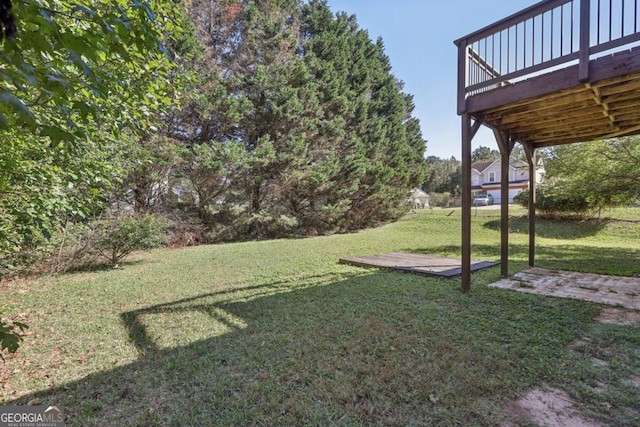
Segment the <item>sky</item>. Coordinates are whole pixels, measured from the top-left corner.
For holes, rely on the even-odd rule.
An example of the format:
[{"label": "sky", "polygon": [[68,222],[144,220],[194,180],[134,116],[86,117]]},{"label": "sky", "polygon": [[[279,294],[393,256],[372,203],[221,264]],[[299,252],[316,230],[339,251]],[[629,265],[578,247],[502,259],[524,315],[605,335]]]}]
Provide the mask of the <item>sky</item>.
[{"label": "sky", "polygon": [[[457,49],[453,42],[473,32],[537,3],[536,0],[327,0],[333,12],[343,11],[356,16],[359,26],[367,31],[374,42],[380,36],[383,40],[386,54],[390,59],[393,74],[405,83],[404,92],[413,95],[415,105],[414,116],[420,120],[423,137],[427,140],[426,156],[461,159],[461,121],[456,111],[457,83]],[[483,127],[472,141],[472,149],[482,146],[498,149],[492,132]]]}]

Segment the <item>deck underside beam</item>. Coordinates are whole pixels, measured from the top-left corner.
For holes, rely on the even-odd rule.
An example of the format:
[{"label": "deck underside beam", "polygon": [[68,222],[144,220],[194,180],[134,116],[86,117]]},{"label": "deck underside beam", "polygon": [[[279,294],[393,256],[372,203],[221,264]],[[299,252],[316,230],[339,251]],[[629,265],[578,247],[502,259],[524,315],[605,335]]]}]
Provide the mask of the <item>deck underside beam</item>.
[{"label": "deck underside beam", "polygon": [[469,97],[466,101],[466,110],[473,115],[482,115],[484,123],[495,129],[499,129],[513,138],[538,148],[548,146],[625,136],[640,133],[640,47],[629,50],[593,60],[589,68],[590,81],[585,83],[578,81],[579,69],[577,65],[532,78],[490,91]]}]

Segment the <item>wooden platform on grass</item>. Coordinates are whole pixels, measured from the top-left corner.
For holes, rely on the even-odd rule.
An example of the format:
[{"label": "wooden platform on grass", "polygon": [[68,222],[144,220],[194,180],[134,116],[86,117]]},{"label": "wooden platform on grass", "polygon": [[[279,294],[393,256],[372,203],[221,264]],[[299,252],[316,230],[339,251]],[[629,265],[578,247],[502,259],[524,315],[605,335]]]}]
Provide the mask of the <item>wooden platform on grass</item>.
[{"label": "wooden platform on grass", "polygon": [[[340,263],[364,267],[370,267],[385,268],[426,275],[436,277],[453,277],[461,274],[461,260],[430,255],[395,252],[383,254],[344,258],[339,259]],[[499,264],[495,262],[472,262],[471,267],[472,271],[476,271],[482,269],[492,267]]]}]

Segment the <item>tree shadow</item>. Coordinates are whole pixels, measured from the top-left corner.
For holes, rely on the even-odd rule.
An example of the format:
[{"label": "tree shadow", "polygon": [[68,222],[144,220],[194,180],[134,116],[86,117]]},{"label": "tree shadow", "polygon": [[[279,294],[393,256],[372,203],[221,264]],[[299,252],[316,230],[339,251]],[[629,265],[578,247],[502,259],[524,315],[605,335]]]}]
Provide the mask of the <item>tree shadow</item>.
[{"label": "tree shadow", "polygon": [[[139,358],[132,363],[96,372],[86,377],[27,395],[5,404],[23,404],[37,397],[42,404],[62,405],[68,415],[67,425],[406,425],[419,419],[431,425],[448,424],[498,425],[506,421],[500,409],[506,397],[523,392],[538,381],[552,381],[553,371],[548,367],[568,363],[562,349],[582,335],[599,309],[592,305],[479,287],[470,294],[457,293],[451,281],[387,272],[357,275],[318,286],[300,287],[289,281],[248,287],[249,296],[236,290],[209,293],[121,313],[121,319],[132,343],[139,351]],[[217,322],[228,326],[227,332],[177,346],[162,346],[149,332],[150,315],[174,316],[182,330],[193,328],[212,329]],[[190,315],[202,312],[201,323],[194,324]],[[502,292],[499,306],[495,302],[497,292]]]},{"label": "tree shadow", "polygon": [[63,274],[75,274],[94,273],[114,270],[115,269],[122,269],[142,264],[147,261],[136,259],[128,259],[122,260],[118,265],[114,265],[105,260],[101,259],[87,262],[72,266],[63,270]]},{"label": "tree shadow", "polygon": [[[545,238],[550,238],[568,240],[578,239],[597,235],[601,231],[611,222],[611,219],[601,218],[574,220],[543,218],[536,219],[536,235]],[[526,216],[510,217],[509,222],[509,229],[511,233],[528,234],[529,230],[529,222]],[[486,222],[484,225],[485,228],[493,230],[501,230],[501,221],[498,219]]]}]

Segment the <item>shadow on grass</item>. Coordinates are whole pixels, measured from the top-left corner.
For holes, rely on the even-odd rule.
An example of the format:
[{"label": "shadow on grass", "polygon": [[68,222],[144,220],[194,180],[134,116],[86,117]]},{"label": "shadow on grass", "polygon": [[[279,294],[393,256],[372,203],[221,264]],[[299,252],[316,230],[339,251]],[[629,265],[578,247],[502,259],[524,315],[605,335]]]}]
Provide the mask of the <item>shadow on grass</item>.
[{"label": "shadow on grass", "polygon": [[[249,295],[234,291],[210,293],[122,313],[121,318],[133,343],[141,352],[138,361],[99,372],[4,404],[23,404],[36,397],[44,404],[62,405],[69,416],[67,425],[292,425],[499,425],[507,420],[499,408],[534,385],[593,380],[585,373],[590,362],[566,350],[567,346],[588,332],[599,309],[590,304],[477,287],[470,295],[456,292],[457,281],[428,279],[404,274],[380,272],[321,285],[282,290],[296,284],[278,282],[252,287]],[[213,331],[220,322],[232,326],[224,333],[170,348],[154,341],[147,329],[152,321],[161,322],[168,315],[184,333],[194,328]],[[623,404],[607,412],[614,425],[626,425],[615,417],[629,408]],[[197,323],[193,322],[192,313],[204,314]]]},{"label": "shadow on grass", "polygon": [[[540,246],[536,248],[536,266],[549,269],[566,270],[599,274],[616,275],[631,277],[640,277],[640,250],[625,248],[599,247],[570,244],[567,245],[547,246]],[[473,244],[471,256],[473,260],[492,261],[500,261],[500,245]],[[436,255],[460,257],[460,247],[453,245],[445,245],[426,248],[408,250],[407,252]],[[515,264],[528,259],[529,247],[525,244],[509,244],[509,251],[510,261]],[[522,268],[526,267],[523,263]]]},{"label": "shadow on grass", "polygon": [[[538,218],[536,221],[536,235],[545,238],[550,238],[567,240],[571,240],[594,236],[604,229],[611,220],[609,219],[586,219],[582,220],[552,219]],[[511,217],[509,221],[509,228],[512,233],[528,234],[529,226],[527,216],[521,216],[519,217]],[[488,221],[483,227],[493,230],[499,230],[501,226],[499,219]]]},{"label": "shadow on grass", "polygon": [[[169,303],[156,305],[143,309],[121,313],[121,320],[127,331],[129,338],[141,354],[147,354],[160,349],[150,335],[141,317],[148,315],[178,314],[188,312],[199,312],[213,318],[217,322],[223,323],[226,327],[234,329],[239,325],[210,308],[235,300],[238,294],[247,295],[251,299],[264,297],[278,293],[291,291],[299,287],[289,281],[279,281],[259,285],[242,287],[204,294],[195,297],[185,298]],[[325,276],[306,276],[305,280],[321,279]]]},{"label": "shadow on grass", "polygon": [[138,265],[146,262],[142,260],[134,260],[124,259],[118,265],[114,265],[105,260],[98,260],[71,267],[65,270],[64,269],[64,274],[86,273],[90,273],[108,271],[116,269],[121,269],[132,266]]}]

